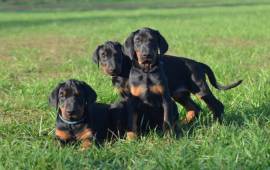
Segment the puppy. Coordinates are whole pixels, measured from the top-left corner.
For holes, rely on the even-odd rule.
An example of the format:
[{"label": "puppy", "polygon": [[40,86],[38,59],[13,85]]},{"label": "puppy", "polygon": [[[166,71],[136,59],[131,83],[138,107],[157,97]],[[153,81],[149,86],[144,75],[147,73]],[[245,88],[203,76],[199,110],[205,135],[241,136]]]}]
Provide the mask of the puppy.
[{"label": "puppy", "polygon": [[49,103],[56,108],[57,113],[56,124],[56,129],[55,134],[58,139],[64,144],[74,141],[82,141],[82,149],[87,149],[92,145],[94,141],[100,143],[107,139],[114,137],[122,137],[126,129],[125,124],[126,120],[125,107],[125,103],[119,103],[111,105],[95,103],[97,96],[94,90],[87,84],[85,82],[71,79],[59,84],[51,93],[49,99]]},{"label": "puppy", "polygon": [[[243,81],[241,80],[226,86],[221,85],[218,83],[212,70],[208,65],[187,58],[165,55],[160,56],[160,63],[164,66],[165,75],[167,76],[170,95],[188,111],[182,122],[187,123],[193,120],[197,116],[201,109],[191,98],[190,93],[196,95],[206,103],[208,107],[214,114],[214,118],[221,121],[224,110],[224,106],[212,93],[206,81],[206,75],[207,75],[211,84],[219,90],[227,90],[236,87]],[[110,67],[110,69],[115,71],[105,73],[112,76],[113,85],[117,87],[121,95],[125,97],[130,94],[130,90],[128,86],[129,73],[131,68],[131,59],[124,53],[123,48],[120,43],[109,41],[97,47],[93,55],[93,59],[94,63],[102,65],[104,67]],[[139,34],[139,29],[130,35],[126,41],[125,45],[126,53],[129,54],[134,53],[135,34]],[[149,33],[141,36],[146,39],[154,39],[151,37],[157,37],[159,33],[157,31],[150,28],[145,28],[141,31]],[[162,42],[167,44],[166,40]],[[158,43],[158,38],[155,42]],[[127,51],[131,50],[131,52]]]},{"label": "puppy", "polygon": [[112,82],[113,86],[115,86],[124,100],[128,98],[129,95],[130,97],[130,92],[128,84],[128,79],[130,71],[131,66],[132,64],[130,59],[123,52],[123,46],[118,42],[108,41],[103,44],[98,46],[97,47],[92,56],[93,62],[99,66],[102,70],[104,74],[112,76]]}]

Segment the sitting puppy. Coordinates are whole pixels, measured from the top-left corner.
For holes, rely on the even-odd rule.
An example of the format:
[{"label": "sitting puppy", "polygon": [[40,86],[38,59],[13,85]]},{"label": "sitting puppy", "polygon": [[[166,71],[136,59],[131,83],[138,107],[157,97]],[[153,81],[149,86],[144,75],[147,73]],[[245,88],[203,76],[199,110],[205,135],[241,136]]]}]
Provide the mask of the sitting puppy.
[{"label": "sitting puppy", "polygon": [[86,149],[90,147],[95,139],[99,143],[106,139],[116,136],[120,137],[123,136],[126,128],[125,126],[127,118],[125,112],[125,103],[119,103],[111,105],[101,104],[95,103],[97,95],[93,89],[88,85],[85,82],[71,79],[59,84],[51,93],[49,99],[49,103],[56,108],[57,112],[56,125],[56,129],[55,133],[57,138],[64,144],[69,142],[76,141],[82,141],[82,148]]},{"label": "sitting puppy", "polygon": [[[220,90],[227,90],[237,86],[243,81],[239,81],[226,86],[220,85],[216,80],[214,73],[208,65],[189,59],[181,57],[162,55],[160,61],[164,68],[165,74],[167,76],[170,95],[187,110],[186,118],[182,122],[187,123],[191,121],[198,115],[200,108],[190,97],[190,93],[197,95],[205,102],[214,115],[214,118],[221,121],[224,110],[224,106],[219,100],[215,98],[207,84],[205,75],[207,75],[211,84],[216,88]],[[93,60],[95,64],[100,64],[103,70],[110,70],[104,72],[112,77],[113,85],[118,88],[122,96],[127,96],[130,92],[128,85],[129,74],[131,67],[131,59],[123,53],[123,48],[121,44],[116,42],[111,42],[109,41],[97,47],[93,55]],[[157,41],[155,44],[159,42],[158,38],[161,33],[149,28],[143,28],[132,33],[126,41],[125,46],[127,53],[131,56],[135,55],[135,57],[140,56],[140,51],[143,53],[139,48],[135,54],[134,43],[142,39],[146,39],[146,41],[153,40]],[[135,34],[136,38],[140,36],[139,40],[135,40]],[[167,42],[163,40],[163,44]],[[162,50],[166,52],[166,49]]]}]

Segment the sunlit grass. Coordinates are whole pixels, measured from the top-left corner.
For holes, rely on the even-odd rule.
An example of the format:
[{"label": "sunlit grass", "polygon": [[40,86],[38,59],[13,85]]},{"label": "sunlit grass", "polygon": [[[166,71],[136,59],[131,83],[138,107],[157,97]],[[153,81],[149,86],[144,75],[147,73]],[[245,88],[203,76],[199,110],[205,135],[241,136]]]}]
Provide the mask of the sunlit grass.
[{"label": "sunlit grass", "polygon": [[[270,35],[270,6],[266,5],[252,6],[216,7],[165,9],[107,10],[103,11],[65,12],[17,12],[0,13],[0,151],[0,169],[103,169],[251,169],[267,169],[270,165],[270,105],[270,47],[269,43]],[[166,38],[170,46],[168,53],[191,58],[209,64],[216,74],[219,81],[225,84],[238,79],[244,79],[243,85],[225,92],[212,91],[226,106],[224,125],[210,123],[211,114],[204,104],[193,98],[203,109],[200,119],[192,125],[183,128],[183,133],[180,139],[160,137],[156,133],[141,137],[138,141],[130,142],[120,140],[115,143],[108,142],[102,147],[94,147],[86,152],[80,152],[77,146],[70,146],[63,148],[54,140],[55,110],[49,107],[47,101],[49,93],[59,82],[70,78],[74,78],[86,81],[96,90],[99,102],[110,103],[118,100],[118,96],[111,85],[110,78],[102,74],[90,59],[96,46],[107,40],[115,40],[123,42],[130,32],[145,26],[152,27],[159,30]],[[179,105],[179,111],[184,115],[184,110]]]}]

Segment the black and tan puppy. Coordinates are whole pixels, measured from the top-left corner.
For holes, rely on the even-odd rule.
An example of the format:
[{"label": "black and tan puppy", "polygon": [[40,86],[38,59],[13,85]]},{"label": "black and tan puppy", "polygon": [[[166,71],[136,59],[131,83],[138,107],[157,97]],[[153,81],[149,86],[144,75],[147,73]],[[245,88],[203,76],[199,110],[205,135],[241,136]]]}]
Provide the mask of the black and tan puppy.
[{"label": "black and tan puppy", "polygon": [[[187,115],[183,122],[188,122],[192,120],[196,116],[197,116],[200,109],[193,101],[190,96],[190,93],[197,95],[204,101],[213,113],[215,118],[221,120],[224,111],[224,107],[222,103],[213,95],[208,86],[206,80],[206,75],[207,75],[211,84],[216,88],[220,90],[227,90],[237,86],[242,82],[240,81],[227,86],[223,86],[218,83],[213,72],[208,65],[186,58],[164,55],[160,59],[165,71],[168,80],[168,84],[171,96],[178,102],[187,110]],[[98,47],[94,53],[93,59],[96,64],[101,63],[105,67],[110,65],[111,69],[116,71],[112,73],[105,73],[112,76],[113,84],[121,90],[118,91],[122,92],[125,88],[125,93],[120,94],[123,95],[128,94],[129,87],[127,87],[128,74],[131,68],[131,60],[123,52],[120,44],[116,42],[106,42],[106,43]],[[148,34],[139,34],[139,30],[132,33],[127,40],[128,44],[126,45],[126,49],[131,50],[131,53],[135,53],[134,45],[135,41],[140,41],[135,39],[135,34],[143,39],[150,39],[154,40],[152,37],[158,36],[158,32],[150,28],[146,28],[141,31],[144,32],[148,32]],[[104,53],[101,61],[101,54],[104,50],[109,51],[117,51],[117,53]],[[143,53],[136,49],[139,51],[138,54]],[[109,63],[113,62],[112,65]],[[130,48],[130,43],[132,47]]]},{"label": "black and tan puppy", "polygon": [[[176,101],[178,101],[184,105],[184,107],[191,111],[188,112],[187,119],[193,118],[196,114],[198,108],[195,104],[190,98],[187,92],[191,92],[200,98],[205,101],[210,110],[212,110],[214,114],[214,119],[221,121],[224,110],[223,104],[218,100],[215,97],[210,90],[206,81],[205,74],[207,74],[212,85],[218,89],[229,89],[237,86],[243,81],[239,81],[227,86],[222,86],[218,84],[212,71],[207,65],[191,60],[183,58],[176,58],[172,56],[164,55],[168,48],[168,44],[164,38],[159,38],[162,37],[159,32],[150,28],[143,28],[134,32],[129,36],[125,42],[124,47],[126,53],[131,59],[135,59],[141,67],[150,67],[156,63],[160,62],[165,68],[165,73],[168,78],[168,82],[170,89],[171,94]],[[166,44],[162,50],[158,51],[160,44]],[[158,57],[163,58],[159,61],[156,61],[160,58]],[[175,79],[177,75],[180,79]]]},{"label": "black and tan puppy", "polygon": [[[136,125],[138,112],[144,112],[146,107],[147,108],[151,107],[150,112],[156,108],[161,108],[159,109],[163,114],[163,129],[166,130],[176,124],[178,115],[177,108],[174,107],[175,103],[171,100],[167,79],[162,66],[159,61],[159,54],[163,55],[168,49],[168,45],[166,41],[162,35],[156,32],[155,37],[150,37],[153,39],[145,39],[144,37],[140,37],[139,34],[131,34],[132,38],[128,38],[125,43],[125,50],[132,61],[132,65],[130,70],[129,79],[129,87],[131,95],[128,101],[128,114],[129,112],[128,121],[128,129],[129,131],[128,136],[136,135],[137,129]],[[141,34],[148,34],[148,32],[141,32]]]},{"label": "black and tan puppy", "polygon": [[[162,68],[159,68],[159,63],[154,67],[147,71],[143,70],[141,74],[148,80],[143,81],[140,79],[133,78],[133,80],[138,82],[127,82],[128,78],[130,74],[130,68],[132,65],[130,60],[125,60],[122,51],[122,45],[116,42],[109,41],[102,45],[98,46],[93,56],[94,63],[100,64],[102,69],[105,74],[108,74],[113,76],[112,80],[114,85],[118,87],[121,95],[126,99],[128,99],[130,116],[128,122],[128,128],[130,132],[126,134],[128,138],[132,138],[137,135],[133,133],[138,130],[137,124],[140,117],[147,117],[147,118],[151,125],[150,127],[156,126],[160,129],[164,121],[170,126],[177,129],[178,114],[176,104],[171,100],[167,86],[167,82],[166,78],[163,73]],[[162,40],[160,40],[160,49],[165,50],[167,44],[162,44]],[[135,64],[133,70],[141,71],[142,69]],[[133,87],[130,94],[130,83],[138,85],[138,87],[132,86]],[[145,90],[139,88],[141,83],[145,86]],[[131,75],[138,75],[137,72]],[[155,116],[153,116],[153,112],[155,112]],[[148,89],[147,91],[148,86],[152,86]],[[113,57],[107,57],[109,56],[115,56]],[[147,82],[150,81],[150,84]]]},{"label": "black and tan puppy", "polygon": [[101,142],[106,139],[110,138],[114,136],[123,136],[125,129],[126,115],[124,109],[125,108],[124,103],[120,103],[112,105],[102,104],[95,103],[97,95],[93,89],[88,85],[85,82],[71,79],[59,84],[52,92],[49,98],[49,103],[56,108],[57,112],[56,127],[56,136],[62,143],[66,143],[74,141],[82,141],[82,148],[86,149],[90,147],[94,141],[95,138],[97,142]]},{"label": "black and tan puppy", "polygon": [[92,58],[95,64],[96,64],[101,67],[102,71],[106,74],[112,76],[112,83],[118,90],[122,98],[125,99],[130,95],[130,91],[128,85],[128,79],[130,71],[131,65],[131,60],[124,54],[123,53],[123,46],[118,42],[108,41],[103,44],[98,46],[94,52]]}]

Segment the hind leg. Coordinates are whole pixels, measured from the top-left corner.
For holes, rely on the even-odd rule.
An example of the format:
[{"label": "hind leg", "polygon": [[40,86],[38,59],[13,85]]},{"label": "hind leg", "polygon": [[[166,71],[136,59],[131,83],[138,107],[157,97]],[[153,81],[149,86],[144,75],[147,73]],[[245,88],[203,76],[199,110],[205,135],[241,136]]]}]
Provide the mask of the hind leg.
[{"label": "hind leg", "polygon": [[205,81],[203,81],[202,83],[201,81],[199,88],[200,88],[200,92],[195,94],[201,99],[206,103],[208,108],[212,111],[214,120],[218,120],[221,123],[223,116],[224,110],[224,106],[211,92],[209,87]]},{"label": "hind leg", "polygon": [[196,117],[197,117],[201,109],[200,108],[195,102],[191,99],[190,94],[189,92],[178,92],[173,95],[174,100],[176,101],[184,107],[187,112],[185,118],[181,120],[182,125],[183,124],[187,124],[191,122]]},{"label": "hind leg", "polygon": [[201,98],[207,105],[209,109],[213,112],[213,116],[214,120],[218,120],[221,124],[223,118],[224,110],[224,106],[212,93],[210,94],[209,94],[205,96],[201,97]]}]

